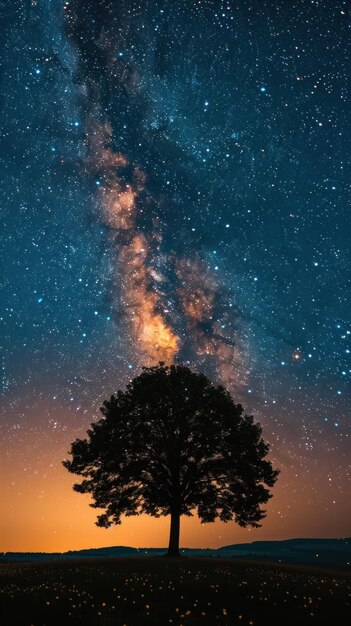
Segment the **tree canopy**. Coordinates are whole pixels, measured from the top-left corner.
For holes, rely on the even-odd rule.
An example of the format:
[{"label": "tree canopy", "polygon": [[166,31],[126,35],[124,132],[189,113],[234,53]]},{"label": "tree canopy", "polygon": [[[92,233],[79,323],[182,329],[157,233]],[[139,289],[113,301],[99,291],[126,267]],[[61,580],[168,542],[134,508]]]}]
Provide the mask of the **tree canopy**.
[{"label": "tree canopy", "polygon": [[221,386],[214,386],[205,375],[196,373],[181,365],[160,365],[143,369],[141,374],[132,380],[123,391],[119,391],[103,404],[101,410],[104,417],[90,426],[87,439],[76,439],[71,446],[71,459],[62,462],[69,471],[82,477],[82,481],[73,486],[77,492],[91,494],[93,507],[104,510],[97,518],[97,526],[107,527],[121,523],[121,515],[130,516],[144,513],[154,516],[171,516],[169,555],[178,555],[180,516],[196,513],[202,522],[212,522],[217,518],[225,522],[234,520],[241,526],[259,526],[266,513],[262,506],[272,497],[268,488],[274,485],[279,473],[266,458],[270,447],[262,438],[262,427],[250,416],[244,415],[242,405],[234,403],[230,393]]}]

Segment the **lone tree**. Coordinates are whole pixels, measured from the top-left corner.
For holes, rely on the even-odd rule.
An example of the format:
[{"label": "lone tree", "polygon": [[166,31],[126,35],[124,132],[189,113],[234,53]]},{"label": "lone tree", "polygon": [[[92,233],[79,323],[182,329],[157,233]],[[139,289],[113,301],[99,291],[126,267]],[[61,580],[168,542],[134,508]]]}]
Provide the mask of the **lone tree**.
[{"label": "lone tree", "polygon": [[104,417],[91,425],[87,439],[76,439],[71,446],[72,459],[62,462],[70,472],[84,477],[82,482],[74,485],[76,492],[91,494],[93,502],[90,506],[106,510],[97,519],[97,526],[107,527],[121,523],[121,515],[131,516],[145,513],[157,517],[171,515],[168,556],[179,556],[180,515],[191,516],[195,510],[201,522],[212,522],[217,518],[226,522],[234,519],[240,526],[258,527],[266,513],[261,507],[272,496],[266,486],[273,487],[279,473],[266,458],[270,446],[261,438],[261,426],[251,416],[243,415],[243,406],[235,404],[229,393],[221,386],[214,386],[205,375],[195,373],[183,366],[166,366],[161,362],[158,366],[146,368],[121,391],[103,403],[101,410]]}]

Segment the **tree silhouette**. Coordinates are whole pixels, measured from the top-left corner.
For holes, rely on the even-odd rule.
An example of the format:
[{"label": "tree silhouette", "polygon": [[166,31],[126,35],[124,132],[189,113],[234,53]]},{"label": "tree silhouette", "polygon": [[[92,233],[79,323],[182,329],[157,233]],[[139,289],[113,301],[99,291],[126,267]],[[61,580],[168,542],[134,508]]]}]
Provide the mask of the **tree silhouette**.
[{"label": "tree silhouette", "polygon": [[101,410],[104,417],[90,426],[87,439],[76,439],[71,446],[72,459],[62,462],[70,472],[84,477],[82,482],[74,485],[76,492],[91,494],[92,507],[106,510],[97,519],[97,526],[107,527],[121,523],[121,515],[131,516],[145,513],[155,517],[171,515],[168,556],[179,556],[180,516],[190,516],[196,511],[201,522],[212,522],[217,518],[226,522],[234,519],[240,526],[259,526],[266,513],[260,507],[272,497],[267,487],[273,487],[279,473],[266,458],[269,448],[262,438],[261,426],[253,421],[253,417],[244,415],[242,406],[235,404],[229,393],[221,386],[214,386],[205,375],[195,373],[183,366],[165,366],[162,362],[157,366],[143,369],[142,373],[128,384],[125,391],[119,391],[103,404]]}]

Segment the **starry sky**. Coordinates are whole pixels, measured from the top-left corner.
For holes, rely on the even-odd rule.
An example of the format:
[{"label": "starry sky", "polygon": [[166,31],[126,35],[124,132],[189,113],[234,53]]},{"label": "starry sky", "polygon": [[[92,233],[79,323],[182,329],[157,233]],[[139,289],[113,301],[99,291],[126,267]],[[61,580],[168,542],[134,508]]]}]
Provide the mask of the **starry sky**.
[{"label": "starry sky", "polygon": [[181,544],[214,547],[236,542],[304,536],[346,536],[350,534],[350,377],[351,373],[350,264],[350,19],[345,1],[188,0],[15,0],[0,2],[2,33],[0,48],[1,292],[1,400],[0,479],[2,499],[0,526],[3,550],[60,550],[109,545],[157,546],[167,542],[168,521],[140,516],[110,530],[96,529],[88,498],[72,492],[73,479],[61,465],[74,438],[83,436],[103,401],[146,366],[162,361],[184,363],[226,385],[236,399],[261,422],[274,462],[282,471],[261,530],[240,529],[233,523],[200,525],[196,518],[183,520]]}]

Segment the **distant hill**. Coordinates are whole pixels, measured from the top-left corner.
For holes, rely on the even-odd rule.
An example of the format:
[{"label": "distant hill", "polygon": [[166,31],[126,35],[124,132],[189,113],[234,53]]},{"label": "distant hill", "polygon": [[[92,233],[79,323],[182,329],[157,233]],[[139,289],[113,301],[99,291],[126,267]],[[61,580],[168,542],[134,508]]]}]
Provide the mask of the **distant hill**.
[{"label": "distant hill", "polygon": [[[234,558],[254,560],[265,560],[286,563],[297,563],[307,565],[317,565],[351,570],[351,538],[337,539],[302,538],[279,541],[257,541],[250,543],[229,545],[216,549],[195,549],[185,548],[180,551],[185,556]],[[125,546],[111,546],[113,547],[87,549],[62,553],[9,552],[0,554],[0,563],[67,560],[72,559],[103,558],[120,557],[161,556],[165,554],[167,548],[136,548]]]},{"label": "distant hill", "polygon": [[276,561],[284,563],[296,563],[310,565],[320,565],[351,570],[351,538],[335,539],[307,538],[299,538],[280,541],[257,541],[245,544],[236,544],[222,547],[218,551],[223,558],[225,556],[235,558],[246,558],[258,560],[267,560]]}]

